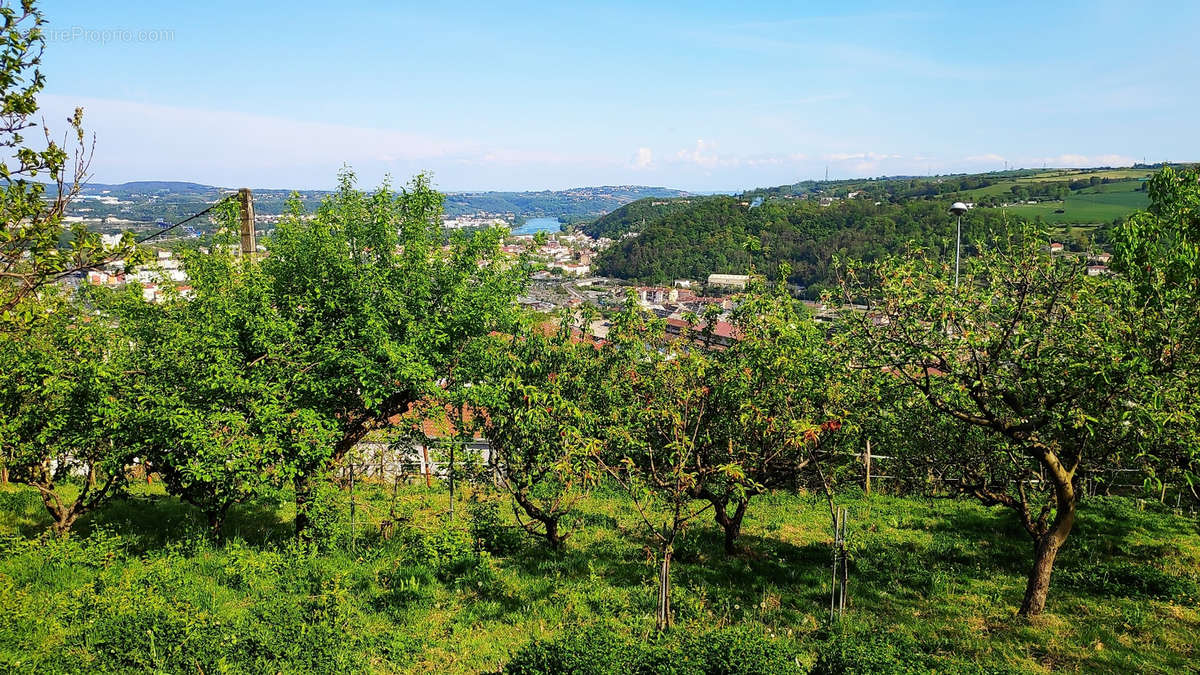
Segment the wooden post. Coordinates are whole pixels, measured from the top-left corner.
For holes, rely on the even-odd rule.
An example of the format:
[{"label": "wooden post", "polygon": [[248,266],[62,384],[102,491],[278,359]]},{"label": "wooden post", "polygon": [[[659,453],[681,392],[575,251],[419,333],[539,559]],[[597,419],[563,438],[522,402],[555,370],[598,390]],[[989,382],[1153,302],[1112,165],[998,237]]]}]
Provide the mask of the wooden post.
[{"label": "wooden post", "polygon": [[352,454],[349,458],[349,478],[350,500],[349,510],[350,520],[351,550],[356,550],[356,524],[355,479],[355,470],[353,457]]},{"label": "wooden post", "polygon": [[869,438],[866,441],[866,445],[863,459],[865,472],[864,485],[864,491],[866,496],[869,496],[871,491],[871,442]]},{"label": "wooden post", "polygon": [[243,188],[238,191],[241,242],[241,255],[251,257],[255,255],[256,249],[253,197],[251,189]]}]

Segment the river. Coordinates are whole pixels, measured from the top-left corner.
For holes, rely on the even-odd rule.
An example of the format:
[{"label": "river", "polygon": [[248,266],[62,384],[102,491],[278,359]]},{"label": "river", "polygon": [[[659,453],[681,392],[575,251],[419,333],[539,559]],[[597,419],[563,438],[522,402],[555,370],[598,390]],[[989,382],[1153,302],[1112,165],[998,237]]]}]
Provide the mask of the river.
[{"label": "river", "polygon": [[556,233],[560,232],[560,224],[557,218],[545,217],[527,219],[524,225],[513,230],[513,234],[525,235],[534,234],[545,231],[545,232]]}]

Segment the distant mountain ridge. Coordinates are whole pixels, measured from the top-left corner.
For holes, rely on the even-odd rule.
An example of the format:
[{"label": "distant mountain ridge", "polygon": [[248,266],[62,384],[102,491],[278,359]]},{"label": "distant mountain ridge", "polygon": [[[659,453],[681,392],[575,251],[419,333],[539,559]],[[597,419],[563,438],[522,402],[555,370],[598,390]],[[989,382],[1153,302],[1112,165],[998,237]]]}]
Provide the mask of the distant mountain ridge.
[{"label": "distant mountain ridge", "polygon": [[[564,190],[446,192],[445,211],[451,217],[483,213],[508,215],[518,221],[535,217],[553,217],[570,222],[591,220],[639,199],[682,197],[691,193],[671,188],[631,185],[577,187]],[[195,212],[236,189],[183,181],[158,181],[149,180],[120,183],[87,183],[81,189],[82,199],[72,206],[71,215],[100,219],[106,218],[135,223],[152,223],[159,220],[172,220]],[[254,188],[256,212],[265,215],[280,214],[294,191],[308,209],[315,208],[331,190],[296,190],[273,188]]]},{"label": "distant mountain ridge", "polygon": [[86,183],[83,187],[85,195],[106,191],[123,191],[130,192],[134,191],[161,192],[172,193],[221,191],[221,188],[192,182],[180,181],[133,181],[118,184]]}]

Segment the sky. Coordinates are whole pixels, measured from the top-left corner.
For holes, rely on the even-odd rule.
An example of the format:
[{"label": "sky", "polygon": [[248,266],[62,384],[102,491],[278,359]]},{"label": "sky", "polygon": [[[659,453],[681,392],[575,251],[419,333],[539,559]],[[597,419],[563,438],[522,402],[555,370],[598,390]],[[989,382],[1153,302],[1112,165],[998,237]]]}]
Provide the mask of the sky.
[{"label": "sky", "polygon": [[85,108],[85,127],[96,136],[93,181],[184,180],[229,187],[318,189],[331,187],[341,166],[350,165],[366,187],[429,170],[443,190],[540,190],[592,185],[640,184],[703,191],[739,190],[811,179],[986,171],[1014,167],[1125,165],[1140,162],[1200,160],[1200,137],[1194,126],[1200,95],[1200,2],[894,3],[421,2],[114,2],[43,0],[48,41],[42,67],[47,83],[40,103],[52,131],[77,105]]}]

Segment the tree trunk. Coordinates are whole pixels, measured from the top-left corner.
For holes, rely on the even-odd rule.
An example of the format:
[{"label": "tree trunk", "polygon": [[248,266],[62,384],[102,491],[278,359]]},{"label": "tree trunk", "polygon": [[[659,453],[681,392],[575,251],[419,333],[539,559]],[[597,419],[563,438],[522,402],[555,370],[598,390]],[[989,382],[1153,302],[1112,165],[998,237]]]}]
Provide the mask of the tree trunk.
[{"label": "tree trunk", "polygon": [[559,516],[545,511],[536,505],[523,490],[513,490],[512,494],[517,503],[527,515],[541,523],[544,528],[544,537],[549,545],[554,550],[561,550],[567,536],[559,534]]},{"label": "tree trunk", "polygon": [[716,522],[724,529],[724,551],[731,556],[737,553],[736,541],[740,535],[743,520],[748,504],[748,499],[738,501],[733,514],[729,514],[727,510],[728,503],[716,499],[710,500],[714,507],[714,515]]},{"label": "tree trunk", "polygon": [[0,466],[0,485],[7,486],[9,485],[9,474],[7,466]]},{"label": "tree trunk", "polygon": [[220,537],[223,525],[228,509],[228,505],[211,510],[205,512],[208,523],[210,533],[215,539]]},{"label": "tree trunk", "polygon": [[49,477],[49,471],[43,472],[39,477],[35,476],[28,484],[37,489],[40,494],[44,506],[52,521],[50,530],[58,537],[67,537],[80,512],[75,506],[82,503],[82,497],[86,494],[87,488],[83,488],[80,499],[73,502],[64,503],[55,491],[54,483]]},{"label": "tree trunk", "polygon": [[668,544],[662,549],[662,559],[659,572],[658,595],[658,607],[656,617],[656,627],[659,632],[665,631],[672,623],[670,600],[670,566],[672,554],[672,547]]},{"label": "tree trunk", "polygon": [[78,514],[67,511],[59,511],[53,514],[54,520],[51,526],[52,532],[58,537],[63,538],[68,537]]},{"label": "tree trunk", "polygon": [[1062,543],[1049,533],[1037,541],[1035,548],[1035,553],[1033,566],[1028,576],[1027,585],[1020,612],[1023,616],[1035,616],[1043,612],[1048,594],[1053,566]]},{"label": "tree trunk", "polygon": [[452,441],[449,447],[449,470],[448,475],[449,497],[449,517],[452,522],[455,516],[455,463],[454,444]]},{"label": "tree trunk", "polygon": [[558,532],[558,518],[550,518],[543,522],[546,529],[545,536],[550,547],[555,550],[560,550],[563,546],[563,539]]},{"label": "tree trunk", "polygon": [[1028,576],[1026,592],[1019,613],[1025,616],[1035,616],[1041,614],[1044,610],[1049,590],[1053,566],[1059,551],[1066,540],[1073,526],[1075,514],[1076,499],[1070,477],[1063,480],[1055,479],[1056,514],[1053,521],[1047,531],[1035,539],[1035,551],[1033,565]]}]

